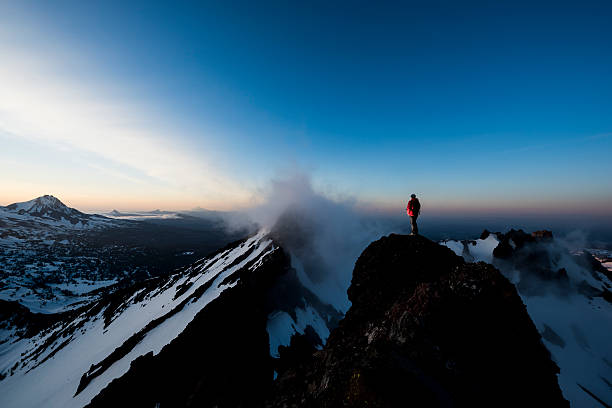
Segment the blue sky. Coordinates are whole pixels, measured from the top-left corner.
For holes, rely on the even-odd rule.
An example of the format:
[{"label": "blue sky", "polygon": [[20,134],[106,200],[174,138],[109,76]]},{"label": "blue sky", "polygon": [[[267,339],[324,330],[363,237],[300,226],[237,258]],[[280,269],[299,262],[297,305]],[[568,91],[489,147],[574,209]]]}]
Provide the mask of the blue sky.
[{"label": "blue sky", "polygon": [[352,197],[370,207],[390,209],[401,206],[411,192],[421,195],[431,208],[443,211],[505,211],[515,209],[551,212],[612,213],[612,160],[612,5],[608,2],[331,2],[96,2],[58,2],[8,1],[0,5],[0,50],[5,60],[0,75],[0,143],[0,168],[6,204],[50,192],[82,208],[231,208],[251,205],[269,180],[296,169],[310,173],[315,187],[333,196]]}]

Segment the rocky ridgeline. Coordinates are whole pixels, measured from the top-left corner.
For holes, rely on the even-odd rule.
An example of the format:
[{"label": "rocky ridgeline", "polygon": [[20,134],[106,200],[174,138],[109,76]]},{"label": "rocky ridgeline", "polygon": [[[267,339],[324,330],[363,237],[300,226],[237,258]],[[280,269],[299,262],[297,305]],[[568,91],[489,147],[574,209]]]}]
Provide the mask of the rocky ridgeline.
[{"label": "rocky ridgeline", "polygon": [[466,263],[449,249],[420,236],[389,235],[371,244],[358,259],[348,293],[352,306],[338,327],[331,334],[325,347],[313,355],[306,353],[301,361],[281,372],[267,407],[305,407],[504,406],[567,406],[557,382],[558,367],[553,362],[513,285],[493,266],[483,263]]},{"label": "rocky ridgeline", "polygon": [[[502,259],[509,259],[528,244],[539,242],[553,242],[553,235],[551,231],[545,230],[541,230],[535,231],[530,234],[525,232],[521,229],[517,230],[512,229],[505,233],[498,232],[494,233],[500,241],[500,242],[493,252],[494,257]],[[480,239],[485,239],[492,233],[485,229],[481,235]]]},{"label": "rocky ridgeline", "polygon": [[[547,230],[536,231],[529,234],[520,229],[516,230],[512,229],[505,233],[484,231],[479,239],[485,239],[493,233],[500,242],[493,251],[493,264],[503,271],[521,270],[523,277],[516,285],[520,292],[527,295],[535,295],[542,294],[543,289],[554,284],[557,293],[566,295],[572,291],[566,268],[554,269],[555,260],[562,258],[564,254],[570,254],[565,247],[555,245],[552,232]],[[612,281],[612,274],[590,253],[585,250],[580,253],[571,255],[572,261],[589,272],[596,282],[602,282],[602,276]],[[610,303],[612,296],[605,284],[600,288],[583,281],[572,289],[590,298],[601,296]]]}]

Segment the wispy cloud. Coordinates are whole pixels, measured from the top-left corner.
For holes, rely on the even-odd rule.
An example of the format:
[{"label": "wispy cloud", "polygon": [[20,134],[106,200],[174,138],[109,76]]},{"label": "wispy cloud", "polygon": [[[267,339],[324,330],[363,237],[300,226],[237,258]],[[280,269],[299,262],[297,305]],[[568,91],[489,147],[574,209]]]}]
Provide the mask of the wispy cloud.
[{"label": "wispy cloud", "polygon": [[[111,182],[132,183],[144,180],[168,192],[201,199],[203,205],[218,205],[224,203],[244,202],[251,196],[238,182],[229,179],[216,170],[214,157],[188,149],[179,133],[165,127],[161,130],[154,114],[147,112],[147,105],[108,89],[109,78],[94,78],[74,70],[82,65],[71,52],[45,50],[43,44],[16,43],[8,31],[0,29],[0,52],[3,56],[0,73],[0,128],[7,134],[57,149],[70,150],[76,155],[85,157],[89,162],[83,168],[84,173],[90,168],[108,173]],[[28,158],[23,156],[22,161],[27,164]]]}]

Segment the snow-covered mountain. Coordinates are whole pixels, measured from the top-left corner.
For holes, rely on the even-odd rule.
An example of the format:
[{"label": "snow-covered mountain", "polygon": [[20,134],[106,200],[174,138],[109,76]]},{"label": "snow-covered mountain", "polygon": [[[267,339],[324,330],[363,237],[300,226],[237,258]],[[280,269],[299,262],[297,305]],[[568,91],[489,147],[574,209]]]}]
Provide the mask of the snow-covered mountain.
[{"label": "snow-covered mountain", "polygon": [[[604,267],[586,250],[572,253],[561,240],[554,239],[549,231],[539,231],[532,234],[512,230],[505,234],[484,232],[479,239],[468,241],[445,241],[441,243],[469,262],[483,261],[494,265],[515,285],[554,360],[560,366],[559,383],[565,396],[575,407],[600,406],[599,399],[608,404],[612,403],[612,298],[612,272]],[[606,259],[604,254],[600,253],[602,261]]]},{"label": "snow-covered mountain", "polygon": [[[335,309],[320,302],[314,294],[301,285],[287,255],[264,231],[234,244],[165,278],[153,278],[131,287],[119,288],[74,312],[64,314],[54,325],[32,335],[37,330],[28,326],[27,319],[12,317],[3,329],[4,338],[0,346],[0,407],[83,407],[106,388],[96,401],[125,401],[123,387],[128,384],[132,392],[136,392],[132,372],[138,370],[138,361],[164,366],[167,353],[190,353],[190,359],[206,361],[196,372],[183,378],[180,373],[157,370],[147,370],[136,377],[141,379],[148,374],[169,381],[184,380],[181,384],[197,381],[214,381],[226,372],[234,376],[245,370],[239,366],[232,366],[232,355],[242,355],[239,349],[226,350],[222,348],[243,341],[233,331],[258,322],[256,329],[245,332],[244,347],[250,353],[244,357],[264,362],[253,367],[258,377],[269,381],[273,374],[272,357],[278,356],[278,346],[289,344],[292,335],[296,333],[315,333],[315,345],[322,345],[340,316]],[[147,390],[148,397],[138,393],[140,398],[151,398],[151,406],[168,397],[161,388]],[[185,342],[200,344],[201,350],[169,346]],[[239,389],[249,382],[257,382],[252,378],[242,378],[230,386]],[[190,364],[173,357],[170,361],[176,363],[179,371]],[[265,344],[263,351],[251,352],[249,344]],[[216,348],[206,349],[206,343],[216,344]],[[224,361],[222,367],[214,364],[220,358]],[[232,319],[232,310],[237,310],[239,315]]]},{"label": "snow-covered mountain", "polygon": [[118,277],[104,272],[99,260],[92,256],[101,252],[90,245],[87,240],[94,234],[128,226],[130,222],[114,220],[100,215],[86,214],[67,206],[54,196],[46,195],[29,201],[11,204],[0,208],[0,299],[9,300],[18,300],[34,312],[55,313],[75,308],[95,298],[98,289],[115,283]]},{"label": "snow-covered mountain", "polygon": [[114,224],[109,218],[95,214],[85,214],[73,208],[68,207],[55,197],[51,195],[45,195],[29,201],[11,204],[5,207],[0,207],[0,220],[13,224],[17,224],[27,222],[42,223],[51,226],[71,228],[75,229],[108,227]]},{"label": "snow-covered mountain", "polygon": [[11,204],[5,207],[0,207],[0,299],[9,300],[17,300],[35,312],[54,313],[74,308],[94,298],[97,289],[115,283],[114,277],[99,275],[93,277],[91,272],[96,271],[95,263],[83,248],[83,237],[92,232],[125,226],[127,224],[101,216],[86,214],[65,205],[58,199],[48,194],[29,201]]}]

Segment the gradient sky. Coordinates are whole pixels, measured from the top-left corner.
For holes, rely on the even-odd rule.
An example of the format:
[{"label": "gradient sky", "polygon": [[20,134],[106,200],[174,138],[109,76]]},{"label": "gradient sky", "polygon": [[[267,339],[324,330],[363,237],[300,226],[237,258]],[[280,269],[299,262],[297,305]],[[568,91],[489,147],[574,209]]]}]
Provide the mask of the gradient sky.
[{"label": "gradient sky", "polygon": [[563,213],[581,212],[612,215],[612,2],[437,2],[225,2],[15,1],[0,2],[0,205],[49,193],[83,210],[206,207],[216,209],[240,208],[255,203],[270,179],[298,170],[309,173],[316,188],[334,197],[353,197],[368,208],[403,208],[409,193],[417,192],[430,209],[445,211],[525,211]]}]

